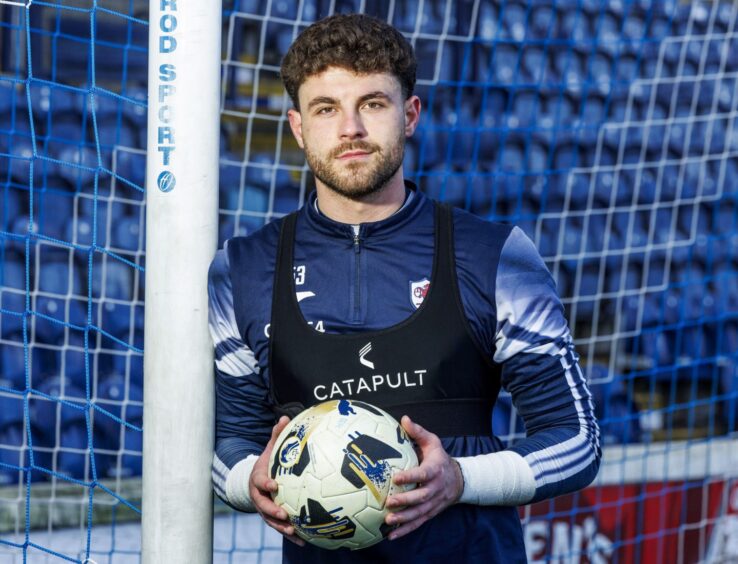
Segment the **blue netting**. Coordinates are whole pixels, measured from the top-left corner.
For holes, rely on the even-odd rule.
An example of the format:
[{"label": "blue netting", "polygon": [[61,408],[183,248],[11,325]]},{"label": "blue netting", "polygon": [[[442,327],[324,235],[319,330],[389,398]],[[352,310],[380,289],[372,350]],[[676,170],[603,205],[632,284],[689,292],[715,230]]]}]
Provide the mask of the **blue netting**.
[{"label": "blue netting", "polygon": [[[726,497],[734,482],[723,482],[722,440],[735,432],[738,391],[738,136],[738,11],[732,2],[686,3],[648,0],[360,1],[267,2],[236,0],[226,3],[221,179],[221,239],[250,231],[302,203],[313,182],[285,126],[286,102],[277,75],[280,59],[296,35],[312,22],[330,13],[362,11],[392,22],[413,41],[419,60],[417,92],[424,103],[420,127],[406,149],[405,172],[429,194],[491,220],[517,223],[533,238],[557,281],[585,372],[589,378],[610,460],[600,487],[522,511],[530,559],[607,556],[608,561],[690,561],[707,557],[726,558],[716,518],[737,508],[696,497],[716,483]],[[493,426],[505,440],[515,441],[525,430],[506,395],[496,405]],[[216,547],[224,554],[247,556],[247,548],[235,541]]]},{"label": "blue netting", "polygon": [[[140,494],[131,495],[125,480],[141,473],[143,282],[143,182],[147,21],[139,16],[145,2],[118,2],[116,11],[93,2],[34,2],[28,7],[0,5],[2,52],[0,63],[0,179],[2,183],[0,223],[0,373],[0,554],[16,555],[13,561],[65,560],[77,562],[112,554],[111,542],[92,543],[93,523],[107,523],[114,539],[117,515],[125,512],[127,520],[139,513]],[[68,527],[77,528],[65,537],[49,534]]]}]

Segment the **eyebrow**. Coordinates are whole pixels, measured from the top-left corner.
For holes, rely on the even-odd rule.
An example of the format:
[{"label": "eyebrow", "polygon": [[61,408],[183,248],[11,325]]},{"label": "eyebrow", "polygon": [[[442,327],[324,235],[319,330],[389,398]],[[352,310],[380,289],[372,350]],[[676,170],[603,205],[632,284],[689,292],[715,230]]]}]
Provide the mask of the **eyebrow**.
[{"label": "eyebrow", "polygon": [[[319,96],[312,99],[308,104],[308,109],[321,104],[330,104],[335,105],[339,103],[337,99],[327,96]],[[374,91],[364,95],[359,98],[358,103],[360,104],[368,100],[379,98],[390,100],[390,97],[385,93],[381,91]]]}]

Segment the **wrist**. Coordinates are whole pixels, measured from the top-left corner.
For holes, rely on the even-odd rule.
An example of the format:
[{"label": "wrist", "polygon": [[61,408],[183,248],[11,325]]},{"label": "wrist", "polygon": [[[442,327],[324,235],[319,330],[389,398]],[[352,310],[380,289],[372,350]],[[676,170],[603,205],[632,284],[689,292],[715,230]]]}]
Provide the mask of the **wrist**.
[{"label": "wrist", "polygon": [[457,485],[456,492],[453,499],[453,503],[458,503],[462,497],[465,489],[465,481],[463,471],[461,466],[459,462],[456,458],[452,457],[451,458]]}]

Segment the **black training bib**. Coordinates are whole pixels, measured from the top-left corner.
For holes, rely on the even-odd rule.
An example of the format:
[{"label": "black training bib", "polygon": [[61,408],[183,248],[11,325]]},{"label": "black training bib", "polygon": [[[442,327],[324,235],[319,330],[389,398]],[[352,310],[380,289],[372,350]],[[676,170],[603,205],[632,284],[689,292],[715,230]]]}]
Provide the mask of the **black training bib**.
[{"label": "black training bib", "polygon": [[282,224],[276,267],[271,318],[270,362],[272,398],[277,414],[286,413],[291,416],[321,401],[351,398],[377,405],[399,419],[404,414],[441,437],[462,436],[489,436],[491,432],[491,411],[500,387],[500,368],[485,356],[474,340],[463,310],[458,287],[454,254],[452,209],[446,205],[435,204],[435,242],[433,270],[427,295],[417,311],[404,321],[387,329],[347,335],[322,333],[309,326],[299,308],[293,280],[294,244],[297,213],[287,216]]}]

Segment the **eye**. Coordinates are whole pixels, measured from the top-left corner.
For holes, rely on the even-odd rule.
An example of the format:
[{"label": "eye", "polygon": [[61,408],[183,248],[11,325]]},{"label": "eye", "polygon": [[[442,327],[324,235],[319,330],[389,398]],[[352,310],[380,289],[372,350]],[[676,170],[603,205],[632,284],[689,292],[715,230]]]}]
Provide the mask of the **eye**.
[{"label": "eye", "polygon": [[384,103],[377,101],[370,101],[365,104],[365,108],[372,109],[380,109],[384,107]]},{"label": "eye", "polygon": [[324,106],[326,107],[321,107],[316,110],[316,115],[327,115],[334,112],[334,108],[329,106]]}]

